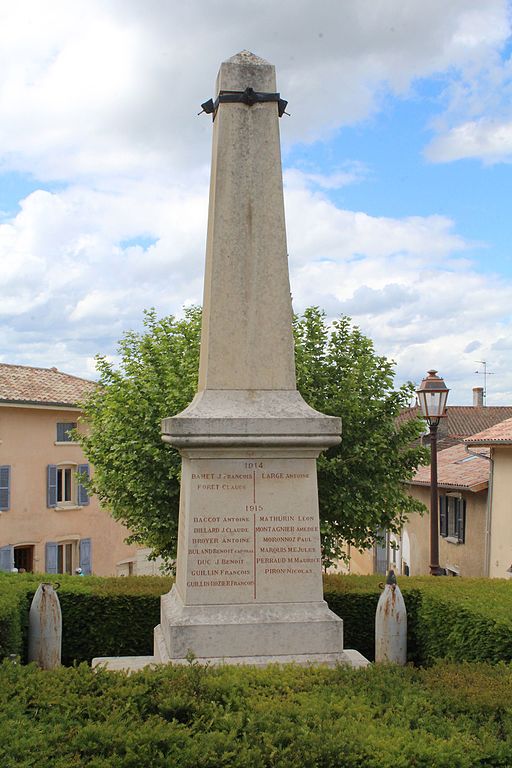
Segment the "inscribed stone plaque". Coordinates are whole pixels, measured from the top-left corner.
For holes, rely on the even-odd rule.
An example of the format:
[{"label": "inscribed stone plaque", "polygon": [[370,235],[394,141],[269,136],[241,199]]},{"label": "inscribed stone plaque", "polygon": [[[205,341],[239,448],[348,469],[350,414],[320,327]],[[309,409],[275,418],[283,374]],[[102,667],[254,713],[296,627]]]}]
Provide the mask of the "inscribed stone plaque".
[{"label": "inscribed stone plaque", "polygon": [[314,459],[193,459],[184,463],[183,485],[187,487],[187,511],[184,523],[184,542],[186,567],[178,571],[178,587],[187,604],[203,604],[260,603],[297,601],[302,602],[322,600],[320,539],[317,504],[316,468]]}]

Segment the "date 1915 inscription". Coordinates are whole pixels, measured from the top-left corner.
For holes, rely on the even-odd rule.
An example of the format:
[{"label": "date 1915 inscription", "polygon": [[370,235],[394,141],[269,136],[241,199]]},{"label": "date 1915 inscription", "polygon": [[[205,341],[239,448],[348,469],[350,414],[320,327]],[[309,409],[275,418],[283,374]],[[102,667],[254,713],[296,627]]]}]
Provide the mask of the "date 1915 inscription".
[{"label": "date 1915 inscription", "polygon": [[[302,494],[309,486],[310,472],[287,471],[286,461],[222,461],[208,463],[207,471],[194,471],[191,475],[192,509],[215,511],[193,514],[189,520],[187,586],[193,590],[207,588],[238,589],[257,600],[258,590],[272,583],[275,577],[307,577],[319,574],[321,562],[318,517],[315,509],[311,514],[303,513]],[[294,510],[294,503],[286,504],[287,497],[293,498],[295,493],[301,513],[279,513],[283,505]]]}]

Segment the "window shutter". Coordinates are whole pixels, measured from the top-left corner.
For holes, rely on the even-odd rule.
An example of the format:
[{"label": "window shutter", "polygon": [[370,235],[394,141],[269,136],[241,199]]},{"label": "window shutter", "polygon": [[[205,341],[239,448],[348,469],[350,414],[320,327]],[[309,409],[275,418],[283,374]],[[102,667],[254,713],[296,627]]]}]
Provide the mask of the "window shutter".
[{"label": "window shutter", "polygon": [[80,540],[79,545],[79,563],[80,567],[85,575],[90,575],[92,572],[92,541],[90,538]]},{"label": "window shutter", "polygon": [[4,511],[9,510],[10,506],[10,466],[6,465],[4,466],[0,466],[0,510]]},{"label": "window shutter", "polygon": [[48,465],[47,470],[47,508],[55,508],[57,505],[57,465]]},{"label": "window shutter", "polygon": [[58,547],[57,543],[53,542],[47,542],[45,546],[45,572],[49,574],[58,574]]},{"label": "window shutter", "polygon": [[447,496],[439,496],[439,531],[441,536],[446,537],[448,534],[448,525],[447,502]]},{"label": "window shutter", "polygon": [[56,426],[57,426],[57,442],[72,442],[72,439],[69,433],[71,430],[75,429],[77,425],[76,422],[58,422]]},{"label": "window shutter", "polygon": [[464,543],[465,539],[465,528],[466,506],[466,499],[457,499],[456,518],[456,525],[457,537],[460,543]]},{"label": "window shutter", "polygon": [[[78,485],[78,505],[82,506],[89,504],[89,496],[86,487],[79,482]],[[89,465],[87,464],[82,464],[78,466],[78,472],[79,476],[85,476],[88,480],[90,476]]]},{"label": "window shutter", "polygon": [[9,545],[7,546],[0,547],[0,571],[4,571],[9,572],[14,568],[14,547]]}]

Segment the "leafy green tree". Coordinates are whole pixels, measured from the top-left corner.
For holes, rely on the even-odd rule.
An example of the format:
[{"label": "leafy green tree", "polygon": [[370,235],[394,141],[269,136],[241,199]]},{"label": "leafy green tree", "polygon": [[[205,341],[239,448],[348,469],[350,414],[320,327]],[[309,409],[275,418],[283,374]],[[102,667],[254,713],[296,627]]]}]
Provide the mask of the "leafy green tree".
[{"label": "leafy green tree", "polygon": [[[343,418],[343,441],[323,454],[317,463],[324,565],[341,555],[342,542],[361,549],[371,545],[379,528],[398,530],[409,513],[424,510],[421,504],[407,495],[403,484],[427,458],[425,449],[410,445],[423,429],[419,420],[396,421],[401,409],[408,405],[414,388],[409,384],[393,389],[393,363],[375,353],[372,342],[343,315],[328,328],[324,313],[314,306],[294,320],[298,388],[308,403],[321,412]],[[161,441],[160,420],[181,411],[191,402],[197,388],[201,311],[196,307],[187,309],[184,318],[167,317],[159,320],[153,310],[145,313],[143,333],[127,332],[119,344],[120,365],[116,366],[103,357],[98,357],[99,385],[82,407],[88,431],[78,437],[95,471],[91,489],[110,512],[134,532],[130,540],[150,546],[155,554],[172,557],[176,552],[179,499],[180,458],[178,452]]]},{"label": "leafy green tree", "polygon": [[154,555],[172,557],[175,553],[177,540],[181,459],[178,452],[162,442],[160,424],[163,418],[178,413],[188,405],[196,392],[199,361],[199,345],[201,322],[201,308],[186,308],[184,318],[178,319],[172,316],[158,319],[154,310],[145,312],[143,333],[127,332],[117,346],[120,359],[118,367],[101,355],[96,358],[99,386],[82,405],[86,431],[76,433],[87,457],[94,466],[94,477],[90,485],[91,491],[97,494],[102,505],[133,532],[129,541],[151,547]]},{"label": "leafy green tree", "polygon": [[312,407],[326,414],[342,417],[342,443],[321,454],[318,460],[318,473],[320,518],[325,566],[339,557],[348,544],[358,549],[364,549],[372,545],[379,530],[383,528],[397,532],[410,514],[424,511],[424,506],[407,494],[404,482],[412,478],[418,465],[428,463],[428,452],[415,442],[425,427],[420,419],[398,420],[399,413],[409,406],[415,388],[411,382],[394,389],[394,362],[376,354],[372,341],[351,324],[350,318],[342,316],[329,327],[321,310],[312,306],[294,322],[297,386],[304,398]]}]

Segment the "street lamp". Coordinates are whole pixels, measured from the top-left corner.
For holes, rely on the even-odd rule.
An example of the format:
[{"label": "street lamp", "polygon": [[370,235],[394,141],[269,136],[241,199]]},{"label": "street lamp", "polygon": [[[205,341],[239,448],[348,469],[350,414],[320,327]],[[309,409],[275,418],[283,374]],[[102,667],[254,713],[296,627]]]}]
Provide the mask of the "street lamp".
[{"label": "street lamp", "polygon": [[446,416],[446,404],[449,390],[442,378],[438,377],[436,370],[429,370],[427,377],[423,379],[417,391],[418,398],[422,414],[429,426],[430,430],[431,460],[431,480],[430,517],[430,574],[436,576],[445,574],[439,564],[438,490],[437,471],[437,431],[440,419]]}]

